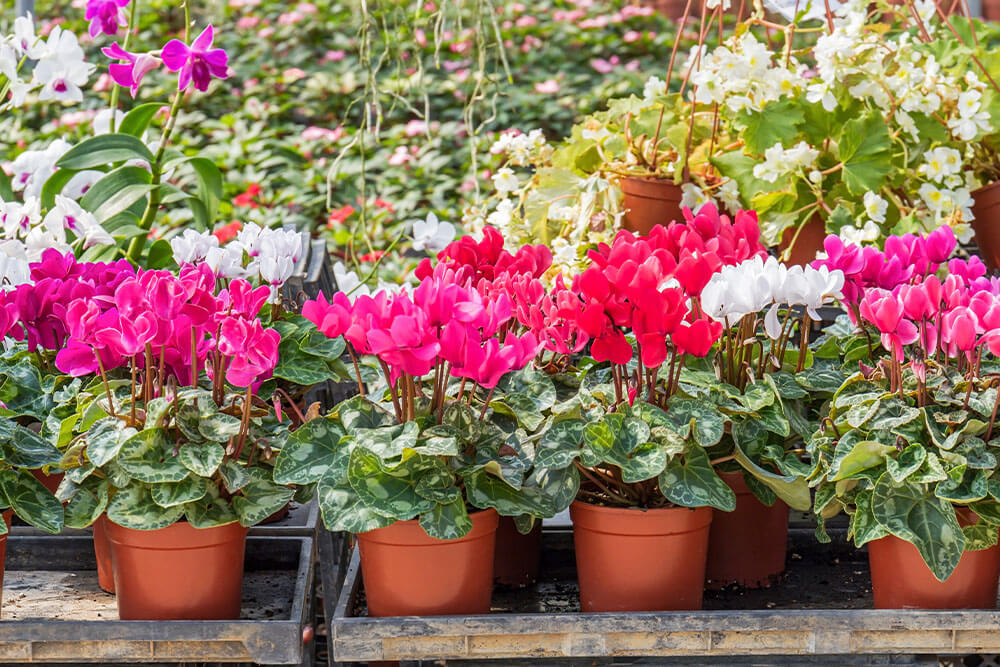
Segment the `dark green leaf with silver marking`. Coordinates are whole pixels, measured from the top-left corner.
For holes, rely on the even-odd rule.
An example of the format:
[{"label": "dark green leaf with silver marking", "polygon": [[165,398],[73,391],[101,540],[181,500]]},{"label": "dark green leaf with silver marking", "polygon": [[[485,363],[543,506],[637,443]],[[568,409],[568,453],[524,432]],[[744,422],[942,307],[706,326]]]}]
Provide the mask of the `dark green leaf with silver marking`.
[{"label": "dark green leaf with silver marking", "polygon": [[210,482],[206,478],[190,475],[182,481],[151,485],[151,495],[155,503],[164,508],[171,507],[199,500],[206,495]]},{"label": "dark green leaf with silver marking", "polygon": [[213,476],[221,464],[225,454],[224,446],[216,442],[204,442],[202,443],[190,443],[181,445],[178,454],[181,464],[196,475],[207,478]]},{"label": "dark green leaf with silver marking", "polygon": [[64,523],[63,505],[27,470],[0,470],[0,487],[9,505],[21,519],[34,526],[52,534],[57,534],[62,530]]},{"label": "dark green leaf with silver marking", "polygon": [[278,456],[274,468],[274,480],[280,484],[305,484],[319,481],[335,461],[341,448],[341,440],[346,432],[335,418],[327,417],[310,420],[292,432]]},{"label": "dark green leaf with silver marking", "polygon": [[181,462],[174,450],[176,446],[169,438],[165,429],[160,428],[142,430],[127,440],[121,447],[117,461],[125,471],[135,479],[150,483],[176,482],[185,478],[190,472]]},{"label": "dark green leaf with silver marking", "polygon": [[442,540],[458,539],[466,535],[473,527],[472,521],[467,512],[464,500],[459,497],[447,504],[437,504],[430,510],[420,515],[419,524],[430,537]]},{"label": "dark green leaf with silver marking", "polygon": [[152,530],[164,528],[176,522],[184,515],[185,506],[177,506],[165,508],[158,505],[153,501],[149,487],[144,484],[132,483],[127,487],[118,491],[111,499],[108,505],[107,511],[108,519],[121,526],[138,530]]},{"label": "dark green leaf with silver marking", "polygon": [[674,504],[686,507],[700,507],[709,506],[724,511],[733,511],[736,506],[736,498],[734,492],[714,471],[706,453],[701,447],[693,446],[684,456],[675,458],[669,462],[659,477],[660,490],[666,498]]}]

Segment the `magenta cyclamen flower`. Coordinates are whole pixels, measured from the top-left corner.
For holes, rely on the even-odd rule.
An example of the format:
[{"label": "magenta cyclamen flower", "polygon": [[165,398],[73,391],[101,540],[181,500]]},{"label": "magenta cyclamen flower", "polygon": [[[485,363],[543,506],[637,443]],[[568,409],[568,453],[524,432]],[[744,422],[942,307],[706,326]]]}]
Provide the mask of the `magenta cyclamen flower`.
[{"label": "magenta cyclamen flower", "polygon": [[121,86],[129,88],[133,98],[137,96],[138,89],[144,76],[151,71],[159,67],[161,63],[160,59],[148,53],[133,53],[125,50],[116,43],[101,50],[109,58],[125,62],[109,65],[109,73],[112,79]]},{"label": "magenta cyclamen flower", "polygon": [[93,38],[102,32],[109,35],[115,35],[120,27],[124,27],[128,24],[123,8],[128,5],[129,0],[88,0],[85,13],[85,19],[91,21],[89,28],[89,33]]},{"label": "magenta cyclamen flower", "polygon": [[214,36],[213,27],[209,24],[190,46],[177,39],[172,40],[165,45],[161,53],[163,63],[172,72],[180,71],[177,90],[185,90],[192,81],[198,90],[205,91],[213,77],[223,79],[228,77],[228,56],[224,49],[211,49]]}]

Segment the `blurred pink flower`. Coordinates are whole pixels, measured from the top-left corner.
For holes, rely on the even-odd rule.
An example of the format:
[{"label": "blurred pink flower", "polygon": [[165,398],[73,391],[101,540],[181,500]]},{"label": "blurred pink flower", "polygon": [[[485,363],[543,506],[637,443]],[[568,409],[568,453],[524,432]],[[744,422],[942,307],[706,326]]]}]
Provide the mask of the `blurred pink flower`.
[{"label": "blurred pink flower", "polygon": [[640,16],[644,17],[653,15],[655,9],[651,6],[627,5],[622,8],[621,13],[624,18],[628,18],[636,16]]},{"label": "blurred pink flower", "polygon": [[242,16],[237,20],[236,25],[237,29],[244,30],[248,30],[254,28],[260,23],[260,19],[255,16]]},{"label": "blurred pink flower", "polygon": [[413,160],[413,156],[411,156],[405,146],[397,146],[392,155],[388,159],[388,164],[395,166],[399,166],[407,163]]},{"label": "blurred pink flower", "polygon": [[426,122],[420,119],[413,119],[408,121],[404,129],[406,136],[411,137],[426,133],[427,129],[427,125]]},{"label": "blurred pink flower", "polygon": [[292,83],[306,77],[307,73],[300,68],[294,67],[286,69],[281,76],[285,83]]},{"label": "blurred pink flower", "polygon": [[280,25],[292,25],[303,20],[305,16],[297,11],[293,11],[291,12],[283,13],[278,18],[277,23]]},{"label": "blurred pink flower", "polygon": [[553,94],[559,92],[560,88],[559,84],[554,78],[550,78],[545,81],[537,83],[533,86],[536,92],[546,94]]},{"label": "blurred pink flower", "polygon": [[625,70],[631,72],[638,71],[640,67],[640,60],[634,59],[625,65]]},{"label": "blurred pink flower", "polygon": [[562,22],[574,22],[586,16],[586,12],[582,10],[573,10],[569,11],[565,10],[557,10],[553,12],[552,16],[555,21]]},{"label": "blurred pink flower", "polygon": [[642,34],[634,30],[629,30],[624,34],[622,38],[624,42],[629,43],[637,41],[642,38]]},{"label": "blurred pink flower", "polygon": [[267,39],[274,35],[275,29],[271,27],[265,27],[258,31],[257,36],[262,39]]},{"label": "blurred pink flower", "polygon": [[343,50],[328,50],[325,55],[324,59],[329,62],[335,62],[343,60],[346,56],[346,52]]},{"label": "blurred pink flower", "polygon": [[303,14],[309,15],[316,14],[318,10],[317,6],[310,2],[301,2],[296,5],[297,11]]},{"label": "blurred pink flower", "polygon": [[324,128],[316,126],[311,126],[303,130],[300,136],[302,140],[308,141],[319,140],[326,140],[332,142],[339,140],[344,135],[344,130],[342,126],[332,129]]},{"label": "blurred pink flower", "polygon": [[[607,74],[613,71],[617,63],[601,58],[595,58],[590,61],[591,67],[596,71],[603,74]],[[612,59],[617,60],[617,56],[612,56]]]},{"label": "blurred pink flower", "polygon": [[536,25],[538,23],[537,19],[533,16],[529,15],[525,15],[517,18],[515,25],[518,27],[528,27]]},{"label": "blurred pink flower", "polygon": [[603,28],[607,26],[609,22],[609,18],[603,15],[596,17],[582,20],[577,23],[578,27],[585,29],[598,28]]}]

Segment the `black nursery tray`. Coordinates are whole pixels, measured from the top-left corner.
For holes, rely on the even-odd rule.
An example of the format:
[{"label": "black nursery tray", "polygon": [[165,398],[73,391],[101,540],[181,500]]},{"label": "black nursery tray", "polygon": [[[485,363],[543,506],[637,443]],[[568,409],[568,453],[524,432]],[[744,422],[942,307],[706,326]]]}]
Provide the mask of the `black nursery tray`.
[{"label": "black nursery tray", "polygon": [[46,537],[13,535],[8,538],[0,631],[0,662],[30,663],[219,662],[253,662],[265,664],[301,664],[312,648],[303,644],[303,633],[313,620],[314,538],[305,536],[250,536],[247,541],[241,619],[232,621],[118,621],[115,598],[98,588],[92,538],[85,536]]},{"label": "black nursery tray", "polygon": [[516,591],[495,591],[490,615],[464,616],[369,618],[366,614],[358,554],[352,555],[330,631],[334,656],[341,662],[380,660],[424,661],[445,659],[458,661],[591,658],[712,656],[720,661],[738,656],[807,656],[911,654],[957,655],[1000,652],[1000,611],[951,611],[873,610],[867,556],[845,543],[843,534],[834,536],[834,544],[817,545],[810,529],[794,525],[789,534],[788,570],[770,589],[750,591],[734,587],[705,593],[704,611],[649,613],[580,613],[571,533],[567,528],[544,531],[541,579],[535,586]]}]

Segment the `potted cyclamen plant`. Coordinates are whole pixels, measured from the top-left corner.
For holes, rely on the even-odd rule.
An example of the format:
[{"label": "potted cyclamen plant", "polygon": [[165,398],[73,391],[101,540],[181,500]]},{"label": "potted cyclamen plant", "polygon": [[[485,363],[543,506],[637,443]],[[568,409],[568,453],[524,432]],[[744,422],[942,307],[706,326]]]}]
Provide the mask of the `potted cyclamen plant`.
[{"label": "potted cyclamen plant", "polygon": [[240,612],[243,553],[247,528],[269,517],[293,497],[294,488],[273,482],[272,463],[288,434],[288,424],[282,422],[255,388],[270,376],[278,361],[279,334],[256,317],[271,293],[268,287],[253,288],[245,280],[234,280],[218,291],[216,275],[205,265],[183,267],[179,275],[164,271],[139,270],[118,283],[111,298],[70,297],[64,305],[69,336],[55,358],[56,367],[73,376],[98,376],[100,388],[95,399],[81,392],[76,418],[86,425],[70,443],[62,464],[67,473],[59,493],[66,505],[67,526],[85,527],[106,514],[120,618],[124,619],[236,619]]},{"label": "potted cyclamen plant", "polygon": [[[323,297],[305,304],[301,313],[332,340],[343,336],[358,373],[359,396],[338,405],[328,416],[311,420],[292,435],[276,459],[275,481],[293,484],[318,483],[317,497],[327,528],[357,533],[369,614],[377,616],[429,614],[487,613],[490,603],[498,512],[508,516],[551,516],[556,512],[546,478],[525,480],[532,458],[526,435],[541,426],[536,414],[548,391],[497,390],[504,377],[531,364],[541,345],[532,331],[517,333],[509,291],[499,284],[506,266],[547,267],[552,256],[541,246],[478,264],[476,243],[455,242],[472,254],[474,266],[426,265],[417,272],[422,281],[411,292],[364,294],[353,299],[341,291],[328,303]],[[381,381],[367,386],[359,369],[374,362],[381,371]]]},{"label": "potted cyclamen plant", "polygon": [[[815,491],[814,510],[821,522],[845,509],[850,515],[849,536],[859,548],[867,544],[876,608],[996,608],[1000,550],[997,546],[1000,506],[995,489],[997,462],[992,450],[996,445],[997,390],[994,374],[1000,349],[1000,295],[978,258],[950,260],[943,279],[936,272],[956,245],[950,234],[925,237],[889,237],[885,255],[828,240],[829,264],[844,267],[850,289],[845,291],[848,309],[858,325],[857,346],[869,345],[877,335],[886,353],[846,379],[833,398],[828,417],[809,442],[814,468],[809,479]],[[908,256],[908,262],[894,262],[895,269],[882,274],[891,247],[895,256]],[[866,270],[866,259],[874,254],[875,271]]]},{"label": "potted cyclamen plant", "polygon": [[697,420],[703,429],[724,429],[721,439],[707,450],[721,476],[736,494],[736,506],[733,512],[717,512],[712,527],[706,578],[712,589],[734,583],[750,587],[769,586],[785,567],[789,507],[808,511],[811,501],[805,478],[811,467],[803,461],[803,441],[814,432],[819,415],[811,408],[833,394],[844,377],[834,365],[815,359],[808,345],[811,323],[820,319],[818,308],[840,297],[845,275],[838,269],[787,266],[770,257],[764,262],[760,254],[737,265],[724,266],[710,278],[698,300],[702,311],[725,325],[716,354],[701,369],[689,364],[680,375],[681,391],[697,408]]}]

